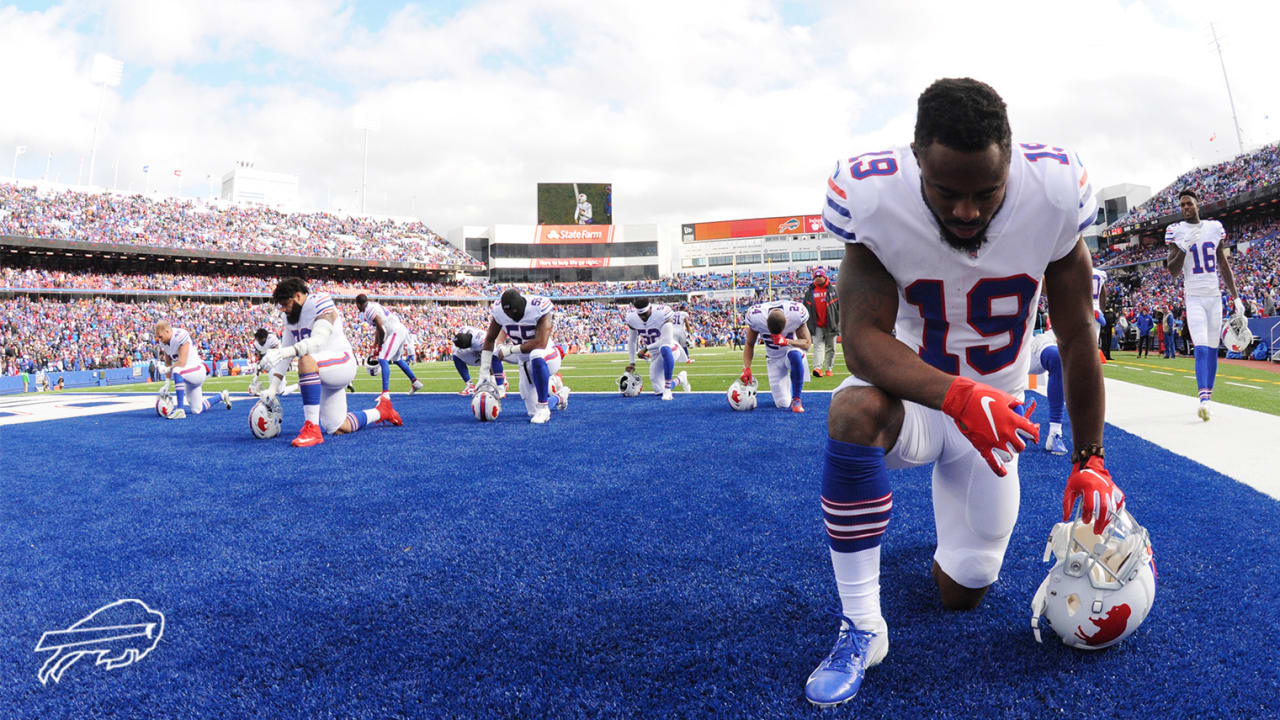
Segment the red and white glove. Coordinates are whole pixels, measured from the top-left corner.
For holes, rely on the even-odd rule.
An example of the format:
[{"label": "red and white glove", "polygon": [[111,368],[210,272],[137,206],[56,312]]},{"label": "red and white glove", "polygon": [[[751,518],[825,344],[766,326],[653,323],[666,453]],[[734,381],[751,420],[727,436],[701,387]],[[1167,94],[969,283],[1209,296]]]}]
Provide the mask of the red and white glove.
[{"label": "red and white glove", "polygon": [[774,345],[779,346],[788,346],[788,339],[784,335],[780,334],[773,334],[772,337],[772,341]]},{"label": "red and white glove", "polygon": [[1124,504],[1125,496],[1122,490],[1114,484],[1109,473],[1105,468],[1103,458],[1096,456],[1089,456],[1082,465],[1075,464],[1067,482],[1063,502],[1063,522],[1069,520],[1077,497],[1081,498],[1082,508],[1081,518],[1086,522],[1093,522],[1094,533],[1099,535]]},{"label": "red and white glove", "polygon": [[1028,442],[1037,443],[1039,439],[1039,426],[1027,419],[1035,407],[1035,403],[1025,406],[1003,391],[965,377],[957,377],[948,390],[941,409],[946,414],[954,419],[961,432],[977,450],[997,476],[1003,477],[1008,474],[1004,463],[1012,461],[1014,455],[1024,450]]},{"label": "red and white glove", "polygon": [[746,367],[742,373],[739,378],[741,382],[748,385],[752,383],[753,377],[750,367]]}]

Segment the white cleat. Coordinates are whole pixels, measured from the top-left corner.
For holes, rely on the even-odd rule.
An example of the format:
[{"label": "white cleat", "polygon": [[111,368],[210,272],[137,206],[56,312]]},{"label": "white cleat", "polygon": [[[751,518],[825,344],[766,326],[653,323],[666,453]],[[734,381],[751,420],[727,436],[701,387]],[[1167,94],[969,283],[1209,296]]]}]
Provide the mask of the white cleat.
[{"label": "white cleat", "polygon": [[419,380],[414,380],[412,383],[411,388],[408,394],[412,395],[423,388],[423,383]]},{"label": "white cleat", "polygon": [[504,399],[508,392],[508,384],[504,382],[503,384],[496,387],[496,395],[498,399]]},{"label": "white cleat", "polygon": [[232,404],[229,395],[229,391],[224,389],[220,394],[220,398],[221,402],[225,405],[226,409],[230,410],[232,408]]},{"label": "white cleat", "polygon": [[184,419],[187,417],[185,411],[181,408],[177,408],[168,415],[166,419],[173,420],[180,419]]},{"label": "white cleat", "polygon": [[1205,402],[1201,402],[1197,411],[1197,416],[1203,421],[1207,423],[1210,419],[1209,403]]},{"label": "white cleat", "polygon": [[681,371],[677,377],[679,384],[683,387],[685,392],[692,392],[691,384],[688,378],[687,371]]},{"label": "white cleat", "polygon": [[566,410],[569,404],[570,388],[563,385],[561,391],[558,396],[557,410]]},{"label": "white cleat", "polygon": [[663,390],[661,398],[664,401],[672,401],[673,397],[672,391],[670,387],[668,387]]},{"label": "white cleat", "polygon": [[530,420],[531,423],[538,424],[543,424],[549,421],[551,415],[549,405],[545,403],[539,403],[534,414]]}]

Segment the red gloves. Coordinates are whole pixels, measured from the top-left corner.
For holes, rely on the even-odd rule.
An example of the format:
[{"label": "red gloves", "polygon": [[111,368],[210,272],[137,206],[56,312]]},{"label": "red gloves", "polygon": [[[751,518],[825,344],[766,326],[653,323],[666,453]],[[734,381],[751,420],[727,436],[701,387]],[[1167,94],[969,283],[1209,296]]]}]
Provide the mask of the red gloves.
[{"label": "red gloves", "polygon": [[748,385],[752,382],[753,378],[752,372],[750,367],[746,367],[740,376],[741,382]]},{"label": "red gloves", "polygon": [[941,409],[946,414],[954,419],[961,432],[979,452],[997,476],[1004,477],[1007,473],[1003,463],[1011,461],[1015,454],[1025,449],[1027,441],[1039,442],[1039,426],[1026,419],[1035,408],[1035,403],[1025,406],[1017,402],[1011,395],[995,388],[964,377],[957,377],[948,390]]},{"label": "red gloves", "polygon": [[773,334],[772,337],[772,341],[774,345],[779,346],[788,346],[788,339],[784,335],[780,334]]},{"label": "red gloves", "polygon": [[1094,455],[1086,459],[1083,465],[1075,465],[1066,485],[1063,503],[1063,521],[1068,521],[1077,496],[1082,500],[1082,519],[1086,522],[1093,521],[1095,534],[1100,534],[1117,512],[1123,507],[1125,500],[1124,492],[1114,484],[1109,473],[1105,468],[1103,458]]}]

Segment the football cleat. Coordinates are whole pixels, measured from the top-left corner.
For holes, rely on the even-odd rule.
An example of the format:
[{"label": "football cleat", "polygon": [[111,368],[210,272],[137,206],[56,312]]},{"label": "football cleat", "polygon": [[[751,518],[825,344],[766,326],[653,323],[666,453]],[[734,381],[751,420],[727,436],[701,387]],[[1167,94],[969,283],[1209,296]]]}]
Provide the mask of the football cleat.
[{"label": "football cleat", "polygon": [[400,426],[403,424],[400,416],[393,406],[388,395],[384,394],[379,396],[376,408],[380,416],[380,421],[389,422],[394,426]]},{"label": "football cleat", "polygon": [[888,637],[887,626],[881,618],[878,622],[865,622],[866,630],[859,629],[848,617],[840,615],[843,624],[835,644],[829,654],[809,676],[805,686],[805,696],[808,701],[821,707],[831,707],[852,699],[860,688],[866,669],[880,663],[888,653]]},{"label": "football cleat", "polygon": [[677,377],[678,383],[683,387],[685,392],[692,392],[691,384],[688,378],[688,373],[685,371],[681,371]]},{"label": "football cleat", "polygon": [[1207,402],[1200,402],[1197,412],[1197,416],[1203,421],[1207,423],[1210,419],[1210,412]]},{"label": "football cleat", "polygon": [[570,392],[572,392],[568,386],[561,385],[559,393],[557,393],[558,401],[556,408],[558,410],[565,410],[568,408]]},{"label": "football cleat", "polygon": [[814,377],[819,378],[823,376],[821,369],[816,368],[814,369],[813,369],[812,373]]},{"label": "football cleat", "polygon": [[423,383],[419,380],[414,380],[411,385],[411,388],[408,394],[412,395],[414,394],[423,388]]},{"label": "football cleat", "polygon": [[824,371],[824,373],[823,373],[825,377],[832,377],[833,375],[833,371],[829,369]]},{"label": "football cleat", "polygon": [[186,414],[184,409],[180,408],[176,408],[170,412],[164,417],[171,420],[182,419],[186,419]]},{"label": "football cleat", "polygon": [[320,428],[316,423],[309,421],[305,421],[297,437],[290,443],[295,447],[308,447],[324,443],[323,435]]},{"label": "football cleat", "polygon": [[225,405],[226,409],[230,410],[232,408],[232,404],[229,395],[229,391],[224,389],[220,394],[220,398],[221,402]]},{"label": "football cleat", "polygon": [[1050,433],[1046,439],[1045,450],[1054,455],[1067,455],[1067,450],[1061,433]]},{"label": "football cleat", "polygon": [[355,391],[354,385],[353,383],[346,385],[345,391],[348,393],[354,393]]},{"label": "football cleat", "polygon": [[538,403],[534,415],[531,417],[530,422],[536,424],[542,424],[547,423],[550,419],[550,409],[547,403]]},{"label": "football cleat", "polygon": [[664,388],[661,395],[661,399],[664,401],[669,401],[673,399],[672,389],[669,386]]},{"label": "football cleat", "polygon": [[805,411],[802,405],[800,398],[794,398],[791,403],[790,408],[791,412],[796,413],[804,413]]},{"label": "football cleat", "polygon": [[476,386],[473,382],[468,381],[461,390],[459,390],[457,394],[461,396],[470,396],[474,394],[476,390]]}]

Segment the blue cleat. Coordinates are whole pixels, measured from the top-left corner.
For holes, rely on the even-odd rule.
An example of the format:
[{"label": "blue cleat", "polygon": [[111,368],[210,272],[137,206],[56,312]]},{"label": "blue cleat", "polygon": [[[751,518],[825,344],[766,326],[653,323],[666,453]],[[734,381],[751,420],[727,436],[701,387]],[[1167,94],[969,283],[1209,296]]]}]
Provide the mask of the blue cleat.
[{"label": "blue cleat", "polygon": [[1061,434],[1052,434],[1046,439],[1045,450],[1054,455],[1066,455],[1068,452]]},{"label": "blue cleat", "polygon": [[841,631],[830,653],[808,677],[805,687],[805,696],[808,701],[821,707],[829,707],[841,704],[853,698],[860,688],[866,669],[879,663],[887,655],[888,646],[887,627],[882,620],[877,624],[870,624],[871,630],[859,630],[850,619],[836,612],[842,621]]}]

